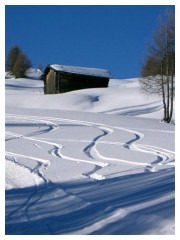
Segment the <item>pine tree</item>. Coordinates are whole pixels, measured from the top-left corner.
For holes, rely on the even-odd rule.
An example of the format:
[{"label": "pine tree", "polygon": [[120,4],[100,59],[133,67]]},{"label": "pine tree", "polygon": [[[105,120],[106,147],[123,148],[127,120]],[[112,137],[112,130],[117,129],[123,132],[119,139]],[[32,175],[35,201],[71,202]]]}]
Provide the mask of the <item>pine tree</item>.
[{"label": "pine tree", "polygon": [[16,45],[11,48],[7,57],[6,66],[6,70],[11,72],[16,78],[25,77],[26,70],[28,70],[31,66],[31,62],[28,57],[24,54],[18,45]]},{"label": "pine tree", "polygon": [[12,47],[11,48],[8,54],[6,64],[6,71],[10,71],[12,72],[14,65],[17,59],[19,54],[22,52],[18,45],[16,45]]},{"label": "pine tree", "polygon": [[18,56],[16,61],[14,65],[12,70],[12,74],[17,78],[25,77],[25,74],[28,68],[29,69],[31,67],[31,63],[29,59],[27,58],[25,54],[21,53]]}]

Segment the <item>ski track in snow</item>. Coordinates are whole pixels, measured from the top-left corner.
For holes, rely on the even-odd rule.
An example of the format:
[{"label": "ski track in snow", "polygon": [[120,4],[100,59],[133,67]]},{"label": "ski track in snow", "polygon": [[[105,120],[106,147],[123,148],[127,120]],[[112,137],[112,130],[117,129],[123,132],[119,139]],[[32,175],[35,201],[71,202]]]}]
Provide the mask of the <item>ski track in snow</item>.
[{"label": "ski track in snow", "polygon": [[[59,118],[43,117],[43,119],[39,116],[14,115],[8,114],[7,115],[8,118],[28,120],[39,122],[47,125],[47,129],[39,131],[33,132],[24,136],[19,134],[6,132],[6,134],[12,135],[17,138],[17,137],[21,137],[33,141],[38,142],[45,143],[52,146],[52,148],[49,152],[51,155],[71,161],[89,163],[95,165],[95,169],[89,173],[91,174],[84,174],[89,176],[96,173],[100,169],[109,165],[108,163],[104,163],[103,160],[115,161],[122,162],[128,164],[132,164],[136,165],[145,166],[145,170],[151,171],[155,170],[156,165],[167,164],[173,164],[174,158],[174,152],[148,145],[138,144],[136,142],[144,137],[144,136],[141,132],[130,129],[118,127],[119,126],[111,126],[92,122],[76,120]],[[55,120],[59,122],[72,123],[84,126],[92,127],[101,130],[102,134],[95,137],[82,151],[91,159],[94,161],[88,160],[80,159],[69,156],[62,154],[61,150],[63,146],[54,142],[43,140],[38,138],[34,138],[34,137],[51,131],[55,131],[59,128],[57,124],[51,121]],[[114,130],[118,130],[127,132],[132,134],[135,137],[124,143],[120,142],[117,143],[123,146],[123,147],[133,151],[143,152],[151,154],[156,156],[158,159],[149,164],[138,162],[134,162],[127,160],[119,159],[115,158],[111,158],[104,156],[98,151],[96,147],[99,142],[106,143],[106,141],[103,142],[102,140],[105,136],[114,132]],[[28,156],[24,156],[20,154],[6,152],[6,155],[13,156],[26,157],[32,159],[39,162],[43,162],[43,166],[47,168],[50,163],[50,161],[45,160]],[[109,142],[112,144],[118,144],[113,142]],[[38,147],[36,143],[34,145]],[[67,141],[71,139],[66,139]]]},{"label": "ski track in snow", "polygon": [[[64,160],[92,164],[94,169],[88,172],[84,172],[83,175],[93,181],[98,180],[104,180],[105,177],[97,173],[101,168],[109,167],[112,161],[133,165],[141,166],[146,171],[152,172],[156,171],[156,167],[165,164],[174,165],[174,152],[161,148],[140,143],[137,142],[145,137],[140,128],[137,130],[93,122],[84,121],[62,118],[34,116],[11,114],[7,114],[6,117],[11,120],[21,120],[36,123],[44,124],[45,129],[31,132],[27,134],[19,134],[15,132],[6,131],[6,134],[12,137],[5,141],[15,141],[20,138],[27,140],[33,143],[34,146],[43,150],[43,149],[39,144],[44,143],[52,148],[47,152],[54,157],[57,157]],[[45,185],[44,189],[40,186],[36,185],[19,206],[7,213],[7,217],[9,224],[16,218],[19,211],[22,213],[27,222],[33,220],[32,211],[35,211],[35,216],[39,217],[41,216],[41,212],[39,204],[46,196],[46,192],[50,191],[54,192],[61,197],[64,193],[66,198],[72,198],[81,203],[82,209],[91,206],[91,203],[81,196],[65,188],[61,184],[56,187],[52,184],[49,185],[49,180],[44,175],[41,170],[43,168],[48,168],[52,164],[50,160],[42,158],[30,156],[10,151],[6,151],[6,157],[10,157],[12,159],[25,158],[33,160],[37,162],[36,166],[33,170],[33,172],[43,179]],[[76,142],[88,143],[82,150],[88,159],[76,158],[75,157],[66,155],[62,153],[63,145],[58,143],[54,139],[43,138],[43,134],[46,134],[52,131],[58,131],[60,123],[72,123],[79,126],[86,126],[89,128],[94,128],[102,132],[98,135],[97,135],[91,140],[80,140],[65,138],[64,142]],[[150,154],[157,158],[149,164],[141,162],[133,162],[128,160],[105,156],[103,152],[98,151],[97,147],[99,143],[121,146],[128,150]],[[72,231],[72,234],[90,234],[95,230],[97,231],[106,225],[112,223],[118,219],[118,221],[136,210],[136,204],[134,207],[112,210],[111,215],[107,215],[107,218],[98,220],[95,223],[91,220],[88,227],[86,227],[82,230]],[[117,131],[120,132],[126,132],[132,134],[132,138],[125,142],[113,142],[105,140],[107,136]],[[44,222],[50,235],[54,233],[53,227],[48,222]],[[57,192],[61,189],[60,193]]]},{"label": "ski track in snow", "polygon": [[[164,164],[173,164],[174,160],[174,153],[169,151],[165,149],[161,149],[153,146],[138,144],[136,142],[144,137],[144,136],[141,132],[130,129],[118,127],[119,126],[111,126],[92,122],[76,120],[59,118],[55,118],[43,117],[37,116],[15,115],[7,114],[8,118],[28,120],[39,122],[45,124],[47,127],[47,129],[34,132],[30,133],[25,136],[7,132],[7,134],[11,135],[15,137],[21,137],[33,141],[38,142],[45,143],[53,147],[49,152],[51,155],[71,161],[89,163],[95,165],[93,170],[87,173],[82,174],[91,178],[99,179],[104,179],[103,176],[98,177],[97,171],[104,167],[106,167],[110,164],[102,161],[115,161],[142,166],[144,166],[146,171],[156,171],[156,166]],[[90,160],[85,160],[76,158],[62,154],[62,151],[63,145],[53,142],[33,137],[52,131],[55,131],[59,128],[57,124],[51,121],[65,122],[69,122],[80,125],[96,128],[100,129],[102,133],[94,138],[83,150],[83,151]],[[96,147],[99,142],[103,143],[102,140],[105,136],[109,134],[113,134],[114,130],[119,130],[127,132],[133,134],[134,138],[131,139],[125,143],[118,143],[124,146],[123,147],[128,149],[134,151],[142,152],[154,155],[158,158],[150,164],[139,162],[134,162],[115,158],[111,158],[104,156],[98,151]],[[38,175],[42,177],[42,172],[41,174],[40,168],[44,167],[48,167],[50,165],[50,161],[45,160],[24,155],[10,152],[6,152],[6,156],[23,157],[32,159],[38,162],[37,166],[34,170]],[[34,145],[38,147],[36,143]],[[40,161],[43,164],[39,164]]]}]

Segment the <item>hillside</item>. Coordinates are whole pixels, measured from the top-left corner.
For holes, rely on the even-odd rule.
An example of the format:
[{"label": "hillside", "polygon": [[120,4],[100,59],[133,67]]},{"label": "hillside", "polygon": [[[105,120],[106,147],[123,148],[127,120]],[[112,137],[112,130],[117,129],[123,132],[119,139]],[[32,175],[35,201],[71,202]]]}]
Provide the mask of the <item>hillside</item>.
[{"label": "hillside", "polygon": [[110,80],[109,88],[89,89],[54,95],[43,95],[43,81],[32,79],[15,79],[10,77],[6,79],[6,234],[119,234],[123,235],[146,234],[174,234],[174,185],[175,149],[174,136],[175,132],[174,125],[161,122],[162,112],[162,104],[160,99],[156,97],[147,97],[141,94],[138,79]]}]

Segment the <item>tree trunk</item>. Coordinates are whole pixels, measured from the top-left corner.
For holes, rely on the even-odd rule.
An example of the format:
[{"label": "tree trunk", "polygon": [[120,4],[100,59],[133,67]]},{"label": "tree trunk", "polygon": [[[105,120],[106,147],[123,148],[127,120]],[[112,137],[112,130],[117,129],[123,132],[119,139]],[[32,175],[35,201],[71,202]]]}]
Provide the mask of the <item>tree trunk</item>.
[{"label": "tree trunk", "polygon": [[165,94],[164,86],[163,81],[163,75],[162,78],[162,94],[163,106],[164,112],[163,121],[166,121],[167,116],[166,115],[166,107]]},{"label": "tree trunk", "polygon": [[172,119],[173,112],[174,102],[173,104],[174,98],[174,76],[172,76],[171,79],[171,102],[170,111],[170,115],[169,118],[171,122]]},{"label": "tree trunk", "polygon": [[161,61],[161,81],[162,95],[163,106],[164,112],[163,121],[166,121],[167,116],[166,115],[166,108],[165,93],[165,86],[164,82],[163,69],[163,64]]},{"label": "tree trunk", "polygon": [[170,96],[170,88],[169,83],[170,85],[169,81],[169,77],[167,74],[167,80],[168,78],[167,83],[167,99],[166,112],[166,121],[169,122],[169,110]]},{"label": "tree trunk", "polygon": [[172,45],[171,54],[171,60],[170,58],[171,62],[171,94],[170,98],[171,102],[170,109],[170,115],[169,117],[171,122],[172,118],[174,105],[174,94],[175,96],[174,91],[174,82],[175,66],[175,60],[174,49]]}]

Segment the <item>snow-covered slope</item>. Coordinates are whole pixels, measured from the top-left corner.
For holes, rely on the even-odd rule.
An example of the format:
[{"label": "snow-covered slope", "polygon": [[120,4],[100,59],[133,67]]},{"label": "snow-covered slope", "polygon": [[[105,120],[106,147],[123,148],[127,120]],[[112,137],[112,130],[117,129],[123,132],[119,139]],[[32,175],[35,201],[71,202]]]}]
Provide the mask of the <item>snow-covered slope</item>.
[{"label": "snow-covered slope", "polygon": [[44,95],[42,80],[16,79],[6,79],[6,229],[6,234],[135,234],[174,234],[174,129],[174,125],[159,122],[162,116],[162,107],[160,99],[153,97],[147,98],[140,93],[138,79],[120,80],[110,80],[109,88],[99,89],[88,89],[55,95]]},{"label": "snow-covered slope", "polygon": [[112,114],[135,116],[152,117],[160,120],[162,117],[162,104],[161,100],[157,97],[153,96],[145,96],[141,93],[139,85],[138,79],[134,79],[122,80],[110,80],[109,87],[107,88],[87,89],[64,93],[65,94],[45,95],[43,93],[43,82],[38,80],[34,80],[33,82],[29,79],[20,79],[16,80],[12,79],[6,79],[6,90],[11,96],[11,98],[6,98],[6,107],[13,107],[46,109],[69,110],[77,111],[94,112]]}]

